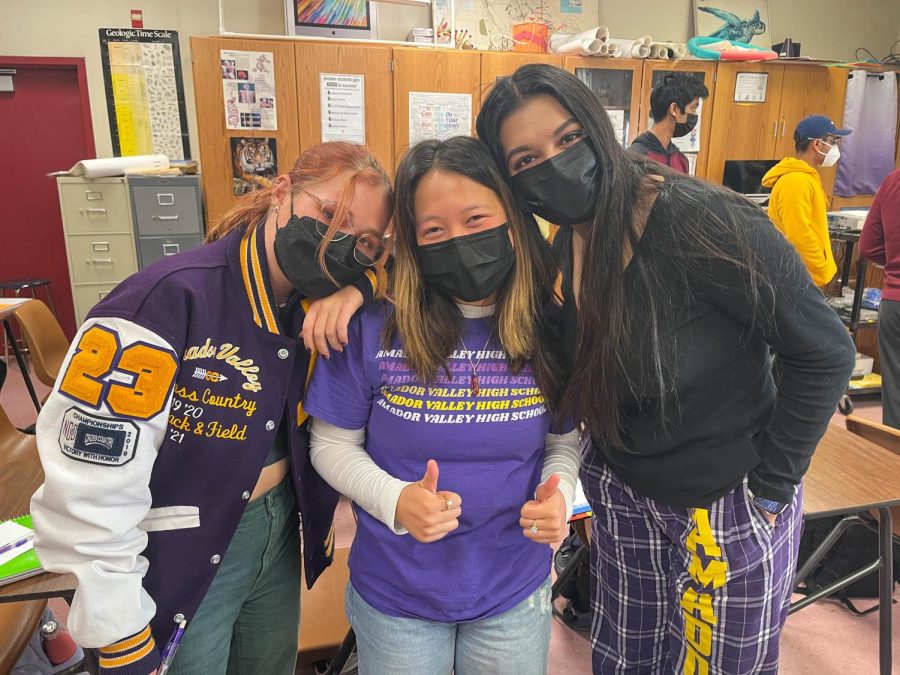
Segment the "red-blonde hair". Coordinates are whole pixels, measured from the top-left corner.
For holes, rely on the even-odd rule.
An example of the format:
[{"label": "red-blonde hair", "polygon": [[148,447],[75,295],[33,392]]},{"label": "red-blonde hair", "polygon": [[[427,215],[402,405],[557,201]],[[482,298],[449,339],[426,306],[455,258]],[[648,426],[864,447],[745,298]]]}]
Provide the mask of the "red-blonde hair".
[{"label": "red-blonde hair", "polygon": [[[383,191],[389,204],[392,200],[392,187],[390,178],[376,157],[364,146],[343,142],[327,142],[313,146],[301,154],[287,175],[291,182],[293,192],[328,180],[341,173],[347,172],[351,174],[337,201],[336,210],[330,226],[319,249],[317,259],[323,270],[328,274],[325,265],[325,251],[350,209],[357,183],[361,181]],[[264,188],[244,195],[238,202],[207,234],[206,241],[210,242],[219,239],[238,227],[256,223],[265,218],[271,206],[273,188]]]}]

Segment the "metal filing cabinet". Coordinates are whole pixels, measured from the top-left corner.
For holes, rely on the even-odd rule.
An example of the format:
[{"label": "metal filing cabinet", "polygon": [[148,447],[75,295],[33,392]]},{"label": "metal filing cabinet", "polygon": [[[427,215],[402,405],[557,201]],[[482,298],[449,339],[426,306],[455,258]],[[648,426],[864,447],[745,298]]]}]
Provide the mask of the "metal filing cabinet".
[{"label": "metal filing cabinet", "polygon": [[139,265],[143,268],[163,258],[199,246],[203,239],[203,209],[199,176],[157,177],[145,176],[135,176],[127,178]]},{"label": "metal filing cabinet", "polygon": [[120,282],[140,269],[162,258],[201,245],[204,234],[200,176],[156,177],[142,177],[88,179],[73,177],[58,177],[57,182],[66,243],[76,320],[80,324],[90,309]]}]

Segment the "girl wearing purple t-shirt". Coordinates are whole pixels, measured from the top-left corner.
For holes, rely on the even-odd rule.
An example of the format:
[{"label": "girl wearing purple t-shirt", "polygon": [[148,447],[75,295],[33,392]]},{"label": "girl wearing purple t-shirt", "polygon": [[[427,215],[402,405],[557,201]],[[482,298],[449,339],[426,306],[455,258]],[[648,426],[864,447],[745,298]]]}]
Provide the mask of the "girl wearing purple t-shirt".
[{"label": "girl wearing purple t-shirt", "polygon": [[351,322],[349,345],[316,369],[303,407],[313,417],[311,458],[317,470],[332,486],[352,499],[359,523],[351,555],[346,610],[357,637],[361,674],[545,674],[550,630],[550,545],[564,536],[573,498],[579,457],[578,432],[550,420],[560,392],[561,355],[545,314],[555,270],[548,246],[532,224],[526,228],[487,149],[473,138],[423,142],[407,152],[398,169],[395,214],[395,262],[390,303],[375,304]]}]

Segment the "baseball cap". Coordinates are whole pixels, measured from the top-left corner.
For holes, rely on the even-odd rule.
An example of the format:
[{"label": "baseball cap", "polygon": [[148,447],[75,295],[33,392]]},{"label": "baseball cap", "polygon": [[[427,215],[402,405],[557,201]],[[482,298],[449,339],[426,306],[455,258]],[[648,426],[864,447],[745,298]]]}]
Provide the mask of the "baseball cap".
[{"label": "baseball cap", "polygon": [[827,135],[842,137],[850,134],[852,130],[846,129],[836,128],[832,120],[826,116],[822,115],[811,115],[800,121],[795,129],[794,136],[797,140],[816,138],[821,138]]}]

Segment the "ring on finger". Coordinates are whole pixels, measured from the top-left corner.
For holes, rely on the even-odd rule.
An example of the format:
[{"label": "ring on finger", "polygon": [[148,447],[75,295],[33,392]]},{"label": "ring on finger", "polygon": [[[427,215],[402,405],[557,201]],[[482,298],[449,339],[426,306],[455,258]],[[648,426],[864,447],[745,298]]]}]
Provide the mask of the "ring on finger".
[{"label": "ring on finger", "polygon": [[448,510],[448,511],[452,509],[454,504],[453,500],[448,498],[445,502],[446,504],[446,510]]},{"label": "ring on finger", "polygon": [[531,533],[533,534],[537,534],[538,532],[538,528],[536,524],[536,520],[533,520],[530,528],[529,528]]}]

